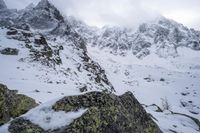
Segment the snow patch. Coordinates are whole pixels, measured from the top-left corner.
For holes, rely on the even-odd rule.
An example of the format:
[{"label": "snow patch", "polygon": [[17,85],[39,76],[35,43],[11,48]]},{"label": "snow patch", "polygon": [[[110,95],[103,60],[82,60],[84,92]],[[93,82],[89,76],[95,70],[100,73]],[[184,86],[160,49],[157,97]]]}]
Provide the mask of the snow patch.
[{"label": "snow patch", "polygon": [[37,125],[38,125],[45,130],[53,130],[58,129],[65,126],[69,125],[73,120],[78,118],[82,116],[87,110],[88,109],[79,109],[78,111],[74,112],[67,112],[67,113],[63,111],[59,111],[57,112],[52,109],[51,104],[55,102],[50,102],[52,103],[47,103],[40,106],[30,111],[26,114],[23,117],[28,120],[29,120],[33,123]]},{"label": "snow patch", "polygon": [[0,127],[0,133],[9,133],[8,128],[10,124],[5,124],[1,126]]}]

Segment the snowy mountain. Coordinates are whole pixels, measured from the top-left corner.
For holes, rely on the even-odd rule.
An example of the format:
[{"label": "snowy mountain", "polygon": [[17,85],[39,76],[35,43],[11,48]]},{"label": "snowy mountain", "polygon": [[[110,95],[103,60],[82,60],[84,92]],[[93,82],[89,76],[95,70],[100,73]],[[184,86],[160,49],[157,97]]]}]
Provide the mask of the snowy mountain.
[{"label": "snowy mountain", "polygon": [[58,24],[59,23],[64,21],[64,19],[60,13],[53,5],[48,2],[48,0],[41,0],[36,7],[32,8],[32,10],[28,10],[23,13],[22,16],[19,17],[19,21],[18,19],[17,22],[23,22],[28,23],[31,27],[31,28],[43,30],[50,29],[54,29]]},{"label": "snowy mountain", "polygon": [[[152,53],[156,53],[158,56],[166,58],[169,57],[175,57],[179,55],[177,52],[177,47],[188,47],[194,50],[200,50],[200,42],[199,35],[200,37],[200,32],[193,29],[189,29],[181,24],[174,21],[161,16],[159,16],[154,20],[140,25],[136,31],[129,28],[118,27],[114,27],[106,26],[101,29],[96,29],[96,32],[93,32],[93,37],[87,41],[90,45],[99,47],[100,49],[104,49],[114,54],[125,55],[129,52],[132,52],[132,54],[139,58],[143,58]],[[85,38],[87,38],[87,35],[91,35],[89,30],[82,31],[77,29],[77,32]],[[83,29],[80,26],[79,29]]]},{"label": "snowy mountain", "polygon": [[[0,115],[0,132],[5,133],[9,132],[13,133],[26,131],[43,133],[48,132],[60,133],[61,132],[132,132],[164,132],[168,133],[175,132],[189,133],[188,132],[198,133],[200,129],[199,121],[200,119],[200,104],[199,100],[200,96],[199,84],[200,74],[200,32],[193,29],[189,29],[181,24],[163,17],[159,17],[155,20],[140,25],[136,31],[129,28],[104,26],[103,28],[92,27],[72,16],[64,17],[56,7],[47,0],[41,0],[36,6],[32,4],[21,10],[7,9],[4,1],[0,0],[0,96],[4,99],[0,105],[0,113],[5,115]],[[10,105],[10,101],[15,101],[12,97],[19,97],[23,96],[19,101]],[[11,111],[6,115],[6,110],[15,108],[20,105],[19,110]],[[24,99],[30,100],[28,105],[22,104],[24,95],[26,95]]]},{"label": "snowy mountain", "polygon": [[[69,83],[70,84],[77,86],[77,88],[82,87],[87,87],[86,91],[87,90],[97,89],[104,90],[113,91],[114,89],[111,84],[108,80],[105,74],[103,69],[94,61],[87,55],[87,51],[84,40],[68,25],[64,21],[63,23],[63,18],[56,8],[46,0],[42,0],[37,6],[32,9],[16,12],[14,13],[18,14],[18,17],[14,18],[6,16],[9,21],[6,23],[2,23],[1,32],[1,59],[4,64],[2,64],[2,68],[6,68],[11,64],[12,68],[10,71],[10,78],[17,77],[14,81],[8,80],[9,78],[2,78],[0,82],[10,82],[9,85],[15,85],[16,80],[18,80],[23,77],[14,74],[16,70],[21,69],[20,64],[23,68],[27,66],[27,70],[20,71],[25,74],[23,78],[28,78],[28,74],[32,68],[39,74],[35,74],[30,81],[34,82],[33,78],[36,79],[36,84],[39,80],[43,85],[40,86],[47,86],[51,84],[61,84],[62,87]],[[13,50],[18,51],[16,56],[4,56]],[[46,16],[50,20],[46,19],[45,20],[44,24],[42,19],[40,24],[40,16],[43,20]],[[25,86],[21,89],[30,88],[30,86],[23,85]],[[2,69],[5,76],[8,75],[9,72],[4,73]],[[17,85],[12,88],[18,88]],[[45,100],[43,101],[39,98],[41,102],[47,101]],[[40,12],[40,15],[36,15],[36,14]],[[9,60],[5,62],[6,58]],[[31,21],[33,19],[36,21]],[[2,53],[7,50],[7,52]]]}]

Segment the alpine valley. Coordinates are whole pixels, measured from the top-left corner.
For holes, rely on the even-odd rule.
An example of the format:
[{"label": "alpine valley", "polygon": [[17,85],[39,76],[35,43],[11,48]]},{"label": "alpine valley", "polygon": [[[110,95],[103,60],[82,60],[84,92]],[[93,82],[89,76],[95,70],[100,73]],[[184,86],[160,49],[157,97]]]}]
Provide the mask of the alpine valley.
[{"label": "alpine valley", "polygon": [[37,5],[31,4],[24,9],[20,10],[14,9],[8,9],[4,1],[0,0],[0,133],[163,133],[200,133],[200,127],[200,32],[194,29],[190,29],[183,25],[167,18],[159,16],[152,20],[139,25],[137,29],[122,27],[118,27],[104,26],[103,28],[93,27],[88,25],[74,16],[64,16],[60,12],[52,3],[47,0],[41,0]]}]

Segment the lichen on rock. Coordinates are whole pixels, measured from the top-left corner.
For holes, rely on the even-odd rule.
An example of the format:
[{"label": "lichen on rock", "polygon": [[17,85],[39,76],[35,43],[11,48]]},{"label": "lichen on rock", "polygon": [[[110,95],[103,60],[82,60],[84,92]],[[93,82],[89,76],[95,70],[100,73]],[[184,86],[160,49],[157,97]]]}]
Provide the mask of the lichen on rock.
[{"label": "lichen on rock", "polygon": [[6,85],[0,84],[0,125],[2,125],[7,122],[12,118],[15,118],[25,113],[31,109],[37,106],[37,104],[34,99],[33,99],[21,94],[17,94],[17,91],[15,90],[9,90]]},{"label": "lichen on rock", "polygon": [[127,133],[137,133],[141,132],[148,133],[159,133],[161,132],[157,125],[154,122],[139,103],[130,91],[121,96],[117,96],[113,94],[110,94],[102,92],[91,92],[84,95],[76,96],[66,97],[57,102],[53,107],[54,110],[59,111],[64,111],[68,112],[71,111],[75,111],[81,108],[89,108],[87,112],[81,117],[77,119],[63,130],[62,132],[72,132],[77,133],[81,132],[92,133],[105,133],[103,132],[110,133],[117,132],[122,133],[120,132]]},{"label": "lichen on rock", "polygon": [[57,129],[53,131],[46,131],[37,125],[34,124],[24,118],[19,118],[13,121],[8,129],[12,133],[16,132],[23,133],[27,131],[36,131],[39,133],[72,133],[70,132],[77,133],[161,133],[161,131],[156,124],[146,112],[136,99],[131,92],[128,92],[123,95],[119,96],[110,93],[100,92],[90,92],[83,95],[73,96],[64,97],[64,98],[56,102],[52,107],[55,111],[63,111],[67,112],[76,111],[82,108],[86,108],[87,110],[82,116],[76,119],[70,124],[64,127]]}]

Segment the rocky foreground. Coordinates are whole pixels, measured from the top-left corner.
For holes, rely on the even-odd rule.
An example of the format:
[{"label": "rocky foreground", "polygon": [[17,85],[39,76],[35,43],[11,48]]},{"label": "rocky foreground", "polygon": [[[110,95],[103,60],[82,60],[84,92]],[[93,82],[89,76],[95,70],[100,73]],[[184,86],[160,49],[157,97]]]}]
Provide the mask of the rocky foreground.
[{"label": "rocky foreground", "polygon": [[90,92],[83,95],[65,97],[56,102],[51,108],[56,111],[74,112],[78,111],[80,109],[87,109],[87,111],[80,117],[76,119],[70,124],[61,128],[51,131],[52,130],[47,131],[42,128],[38,125],[33,123],[29,120],[24,117],[17,117],[25,113],[32,108],[36,107],[37,105],[34,100],[28,97],[23,95],[17,94],[17,91],[10,91],[6,86],[1,84],[0,87],[0,93],[1,97],[0,102],[0,106],[1,118],[0,116],[1,125],[7,122],[13,118],[17,118],[10,122],[9,131],[12,133],[66,133],[71,132],[78,133],[82,132],[87,133],[109,133],[118,132],[129,133],[133,132],[156,133],[160,133],[161,131],[154,121],[151,118],[136,99],[130,91],[120,96],[115,95],[110,93],[100,92]]},{"label": "rocky foreground", "polygon": [[7,86],[0,84],[0,125],[2,125],[6,123],[12,119],[10,118],[15,118],[25,113],[31,109],[37,106],[38,105],[35,101],[35,100],[24,95],[19,94],[18,95],[16,90],[8,90]]}]

